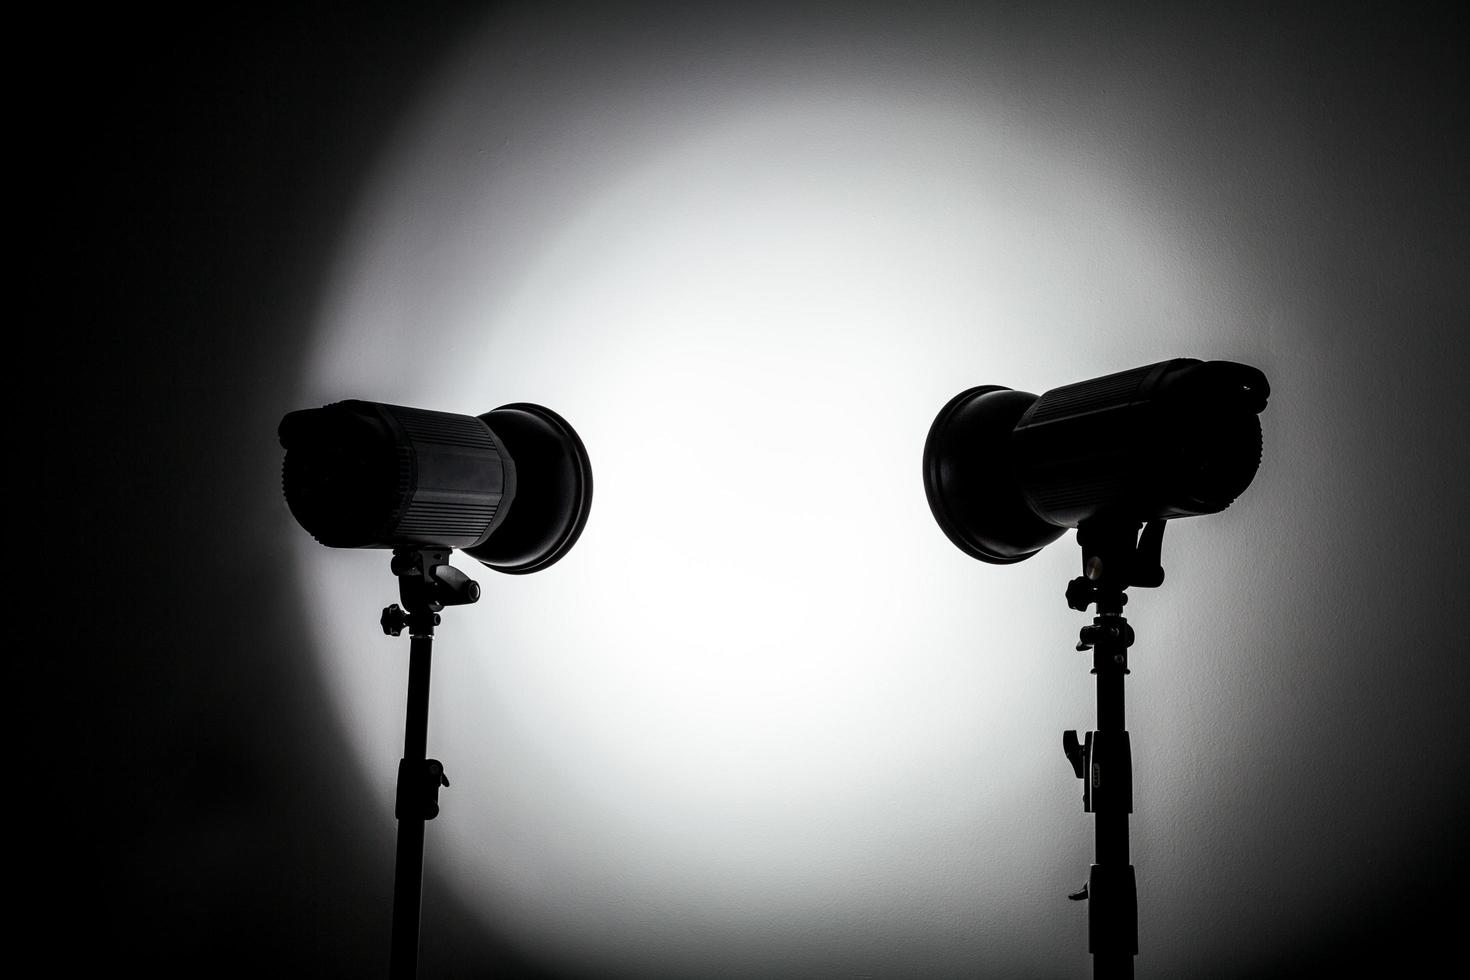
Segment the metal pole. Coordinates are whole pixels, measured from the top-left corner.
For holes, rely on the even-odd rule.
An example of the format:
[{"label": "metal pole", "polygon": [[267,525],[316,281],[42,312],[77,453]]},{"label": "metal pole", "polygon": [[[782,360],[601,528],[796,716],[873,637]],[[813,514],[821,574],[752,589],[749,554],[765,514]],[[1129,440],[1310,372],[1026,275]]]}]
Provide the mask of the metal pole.
[{"label": "metal pole", "polygon": [[398,824],[390,963],[390,980],[415,980],[419,948],[425,815],[418,801],[418,793],[409,787],[425,772],[432,640],[432,625],[425,631],[414,625],[411,638],[404,754],[400,763],[396,809]]},{"label": "metal pole", "polygon": [[1136,880],[1129,853],[1129,817],[1132,807],[1131,754],[1125,720],[1124,682],[1127,672],[1127,651],[1133,634],[1122,615],[1122,594],[1116,597],[1100,595],[1095,623],[1094,667],[1098,706],[1097,730],[1094,734],[1091,773],[1096,835],[1095,858],[1089,877],[1089,946],[1094,956],[1094,980],[1132,980],[1137,949],[1137,913]]}]

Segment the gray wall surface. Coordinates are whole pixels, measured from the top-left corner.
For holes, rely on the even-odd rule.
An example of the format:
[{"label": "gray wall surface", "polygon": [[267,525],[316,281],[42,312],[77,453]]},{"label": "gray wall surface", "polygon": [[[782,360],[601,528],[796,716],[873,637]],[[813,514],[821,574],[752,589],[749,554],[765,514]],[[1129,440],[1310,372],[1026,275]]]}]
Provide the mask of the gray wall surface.
[{"label": "gray wall surface", "polygon": [[365,976],[385,971],[405,644],[376,635],[377,608],[394,597],[385,555],[318,549],[281,505],[275,425],[286,411],[352,396],[476,414],[515,399],[545,402],[579,427],[600,482],[586,536],[555,570],[513,581],[481,570],[486,599],[452,614],[440,636],[430,748],[455,780],[428,835],[423,976],[1085,976],[1085,911],[1063,898],[1085,878],[1092,833],[1056,735],[1092,724],[1092,689],[1060,591],[1078,564],[1070,535],[1019,567],[983,567],[945,542],[925,508],[917,464],[928,420],[960,388],[990,382],[1034,391],[1171,356],[1240,359],[1271,378],[1261,474],[1229,512],[1170,526],[1163,589],[1136,593],[1127,611],[1139,634],[1128,691],[1137,791],[1132,848],[1140,879],[1140,976],[1269,977],[1358,966],[1407,971],[1448,950],[1464,878],[1465,764],[1456,744],[1470,672],[1463,655],[1467,214],[1463,33],[1437,11],[1355,5],[1203,12],[1164,5],[741,5],[606,9],[564,5],[42,25],[54,66],[22,111],[34,142],[44,318],[21,328],[18,429],[40,417],[40,550],[23,574],[46,596],[22,641],[42,655],[23,747],[44,840],[22,842],[27,921],[55,964],[145,963],[160,971]]}]

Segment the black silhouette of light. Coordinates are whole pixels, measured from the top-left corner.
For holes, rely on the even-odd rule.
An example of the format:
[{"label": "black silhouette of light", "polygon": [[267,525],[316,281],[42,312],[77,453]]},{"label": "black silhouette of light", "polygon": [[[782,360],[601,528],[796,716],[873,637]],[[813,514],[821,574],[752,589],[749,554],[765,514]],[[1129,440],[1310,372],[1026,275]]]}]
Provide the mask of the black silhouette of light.
[{"label": "black silhouette of light", "polygon": [[545,407],[523,403],[506,405],[478,417],[356,400],[288,413],[278,427],[285,453],[282,487],[290,510],[302,527],[325,546],[345,548],[457,547],[492,569],[513,575],[538,571],[556,562],[573,546],[585,525],[592,498],[592,473],[585,447],[569,423]]},{"label": "black silhouette of light", "polygon": [[946,535],[964,552],[989,563],[1006,564],[1024,560],[1070,529],[1090,520],[1136,523],[1216,513],[1226,508],[1249,486],[1261,462],[1260,415],[1270,391],[1261,371],[1239,363],[1178,358],[1056,388],[1040,396],[993,385],[970,388],[951,399],[934,419],[924,448],[924,482],[931,510]]}]

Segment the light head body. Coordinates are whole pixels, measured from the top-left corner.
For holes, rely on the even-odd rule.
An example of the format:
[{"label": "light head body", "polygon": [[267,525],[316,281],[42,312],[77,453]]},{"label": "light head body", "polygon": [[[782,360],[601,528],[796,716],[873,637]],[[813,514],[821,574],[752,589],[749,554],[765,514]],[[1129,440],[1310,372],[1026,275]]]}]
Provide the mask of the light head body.
[{"label": "light head body", "polygon": [[945,405],[932,424],[924,451],[924,482],[931,510],[946,535],[964,552],[989,563],[1006,564],[1026,559],[1070,529],[1088,523],[1129,525],[1223,511],[1249,486],[1260,464],[1262,443],[1259,417],[1270,391],[1261,371],[1239,363],[1178,358],[1053,389],[1040,396],[997,386],[979,386],[962,392]]},{"label": "light head body", "polygon": [[358,400],[350,400],[286,414],[278,430],[285,453],[282,477],[283,492],[292,515],[320,544],[342,548],[458,548],[498,572],[521,574],[543,569],[561,558],[578,539],[590,510],[593,475],[584,445],[568,423],[546,407],[524,403],[503,406],[478,417]]}]

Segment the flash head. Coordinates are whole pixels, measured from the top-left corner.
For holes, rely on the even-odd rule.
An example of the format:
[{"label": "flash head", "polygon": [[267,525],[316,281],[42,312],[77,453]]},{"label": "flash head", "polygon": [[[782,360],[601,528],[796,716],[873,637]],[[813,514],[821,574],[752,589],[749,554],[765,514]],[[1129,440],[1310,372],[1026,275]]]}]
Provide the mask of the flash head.
[{"label": "flash head", "polygon": [[1216,513],[1226,508],[1249,486],[1259,466],[1263,446],[1259,418],[1269,395],[1268,382],[1260,370],[1239,363],[1177,358],[1053,389],[1040,396],[993,385],[970,388],[951,399],[934,419],[925,444],[923,467],[926,493],[933,516],[952,543],[971,556],[997,565],[1025,560],[1070,529],[1092,520],[1137,523]]},{"label": "flash head", "polygon": [[285,451],[282,484],[287,505],[299,524],[323,545],[345,548],[459,548],[492,569],[512,574],[532,573],[556,562],[574,545],[585,524],[592,500],[592,473],[585,447],[571,426],[552,410],[528,403],[509,404],[477,417],[350,399],[285,415],[278,434]]}]

